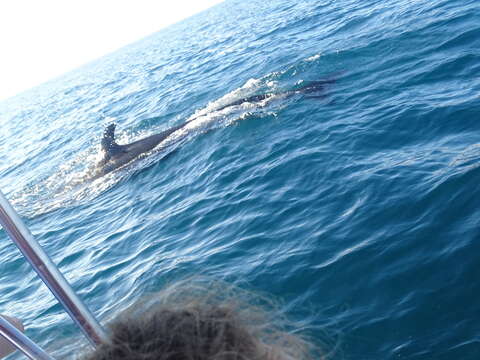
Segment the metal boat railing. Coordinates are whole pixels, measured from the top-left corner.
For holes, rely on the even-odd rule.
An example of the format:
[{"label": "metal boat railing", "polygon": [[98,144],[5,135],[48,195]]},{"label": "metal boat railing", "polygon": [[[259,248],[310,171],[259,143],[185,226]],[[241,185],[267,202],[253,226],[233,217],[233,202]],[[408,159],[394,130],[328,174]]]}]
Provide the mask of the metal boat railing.
[{"label": "metal boat railing", "polygon": [[16,328],[7,321],[4,317],[0,316],[0,333],[5,339],[31,359],[40,360],[55,360],[41,348]]},{"label": "metal boat railing", "polygon": [[[90,342],[95,346],[108,341],[107,335],[99,323],[76,294],[59,270],[40,246],[3,194],[0,190],[0,223],[4,229],[40,277],[70,316],[79,327]],[[10,324],[4,318],[0,317],[0,334],[19,350],[32,359],[36,359],[40,360],[52,358],[37,346],[23,334]]]}]

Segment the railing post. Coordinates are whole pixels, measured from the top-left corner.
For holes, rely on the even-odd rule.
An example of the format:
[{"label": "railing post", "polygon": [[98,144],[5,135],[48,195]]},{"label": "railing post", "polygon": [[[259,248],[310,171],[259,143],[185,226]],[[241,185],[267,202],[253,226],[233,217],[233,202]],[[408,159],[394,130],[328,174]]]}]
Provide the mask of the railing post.
[{"label": "railing post", "polygon": [[48,256],[43,250],[4,196],[0,190],[0,223],[4,229],[40,277],[70,316],[77,324],[91,343],[95,346],[108,341],[108,337],[103,329],[94,317],[78,297],[69,284]]}]

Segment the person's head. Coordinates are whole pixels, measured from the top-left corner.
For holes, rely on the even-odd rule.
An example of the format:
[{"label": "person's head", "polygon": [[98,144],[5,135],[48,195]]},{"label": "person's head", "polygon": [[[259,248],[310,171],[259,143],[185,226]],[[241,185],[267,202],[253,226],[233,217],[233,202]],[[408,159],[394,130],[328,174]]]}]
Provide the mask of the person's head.
[{"label": "person's head", "polygon": [[245,293],[238,289],[234,290],[230,287],[216,283],[209,287],[194,285],[189,282],[183,282],[170,287],[162,292],[154,305],[149,305],[149,309],[145,311],[145,301],[141,307],[130,308],[110,324],[110,343],[101,345],[92,353],[85,356],[84,360],[222,360],[278,360],[309,359],[310,345],[299,337],[290,334],[276,324],[277,320],[250,302],[245,302]]}]

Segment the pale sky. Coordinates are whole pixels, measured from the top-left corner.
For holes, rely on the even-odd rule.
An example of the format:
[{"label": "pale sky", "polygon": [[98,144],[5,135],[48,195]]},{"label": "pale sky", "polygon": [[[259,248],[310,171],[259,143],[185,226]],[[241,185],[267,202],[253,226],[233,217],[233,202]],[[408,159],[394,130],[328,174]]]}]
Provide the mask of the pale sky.
[{"label": "pale sky", "polygon": [[116,0],[83,0],[79,1],[65,0],[0,0],[0,101],[60,75],[151,34],[161,29],[221,2],[223,0]]}]

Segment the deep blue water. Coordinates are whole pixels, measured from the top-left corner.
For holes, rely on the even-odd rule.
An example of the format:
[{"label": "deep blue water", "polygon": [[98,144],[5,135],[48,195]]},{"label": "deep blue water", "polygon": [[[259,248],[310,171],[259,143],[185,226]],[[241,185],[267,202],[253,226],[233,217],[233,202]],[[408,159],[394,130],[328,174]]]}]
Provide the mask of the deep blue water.
[{"label": "deep blue water", "polygon": [[[419,1],[245,1],[235,0],[226,2],[54,80],[0,103],[0,186],[40,242],[94,313],[104,321],[146,293],[159,291],[166,282],[198,274],[223,279],[272,296],[282,303],[286,315],[304,324],[307,334],[320,341],[327,333],[339,347],[333,359],[480,359],[480,166],[480,4],[477,0]],[[0,235],[1,312],[24,318],[29,336],[58,357],[67,357],[84,339],[2,231]],[[96,161],[102,129],[111,121],[117,122],[119,142],[127,142],[191,120],[191,125],[172,145],[92,183],[79,181]],[[321,99],[300,96],[215,110],[242,97],[291,90],[306,82],[332,76],[338,78]]]}]

